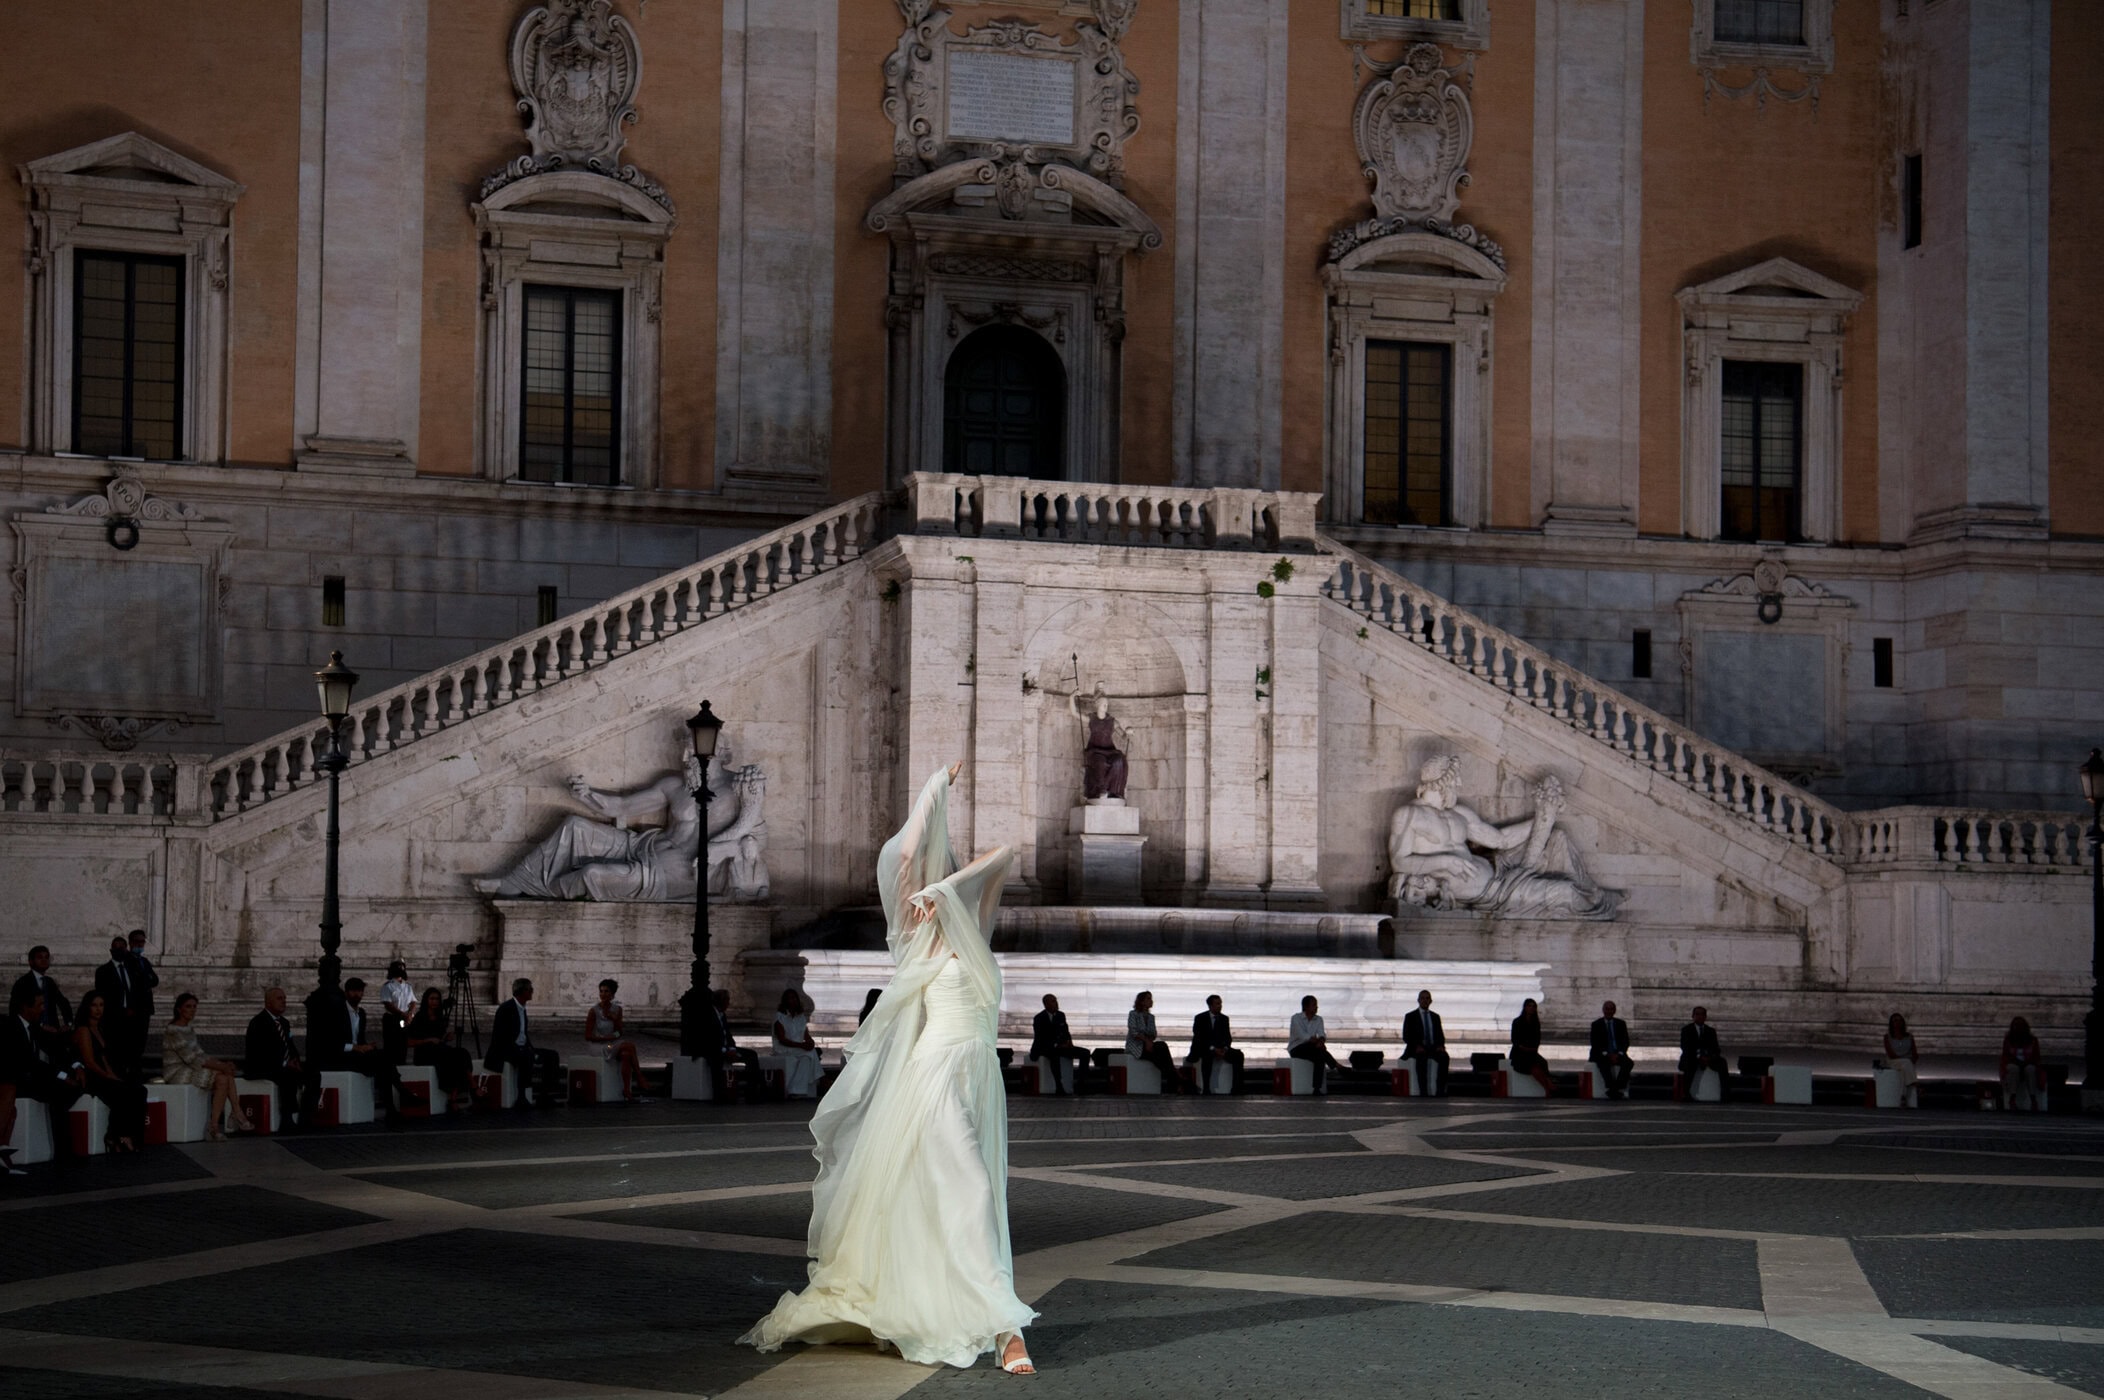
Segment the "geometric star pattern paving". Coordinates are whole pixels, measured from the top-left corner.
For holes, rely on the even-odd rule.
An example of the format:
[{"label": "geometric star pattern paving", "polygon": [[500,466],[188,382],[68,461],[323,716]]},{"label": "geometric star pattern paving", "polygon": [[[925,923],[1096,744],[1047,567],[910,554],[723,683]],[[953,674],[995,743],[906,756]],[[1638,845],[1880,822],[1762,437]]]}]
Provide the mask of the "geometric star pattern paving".
[{"label": "geometric star pattern paving", "polygon": [[19,1246],[0,1261],[0,1396],[248,1400],[271,1396],[504,1400],[667,1395],[810,1400],[1029,1393],[1035,1397],[1212,1396],[1853,1396],[2046,1397],[2104,1393],[2104,1125],[2027,1116],[1656,1104],[1507,1104],[1249,1096],[1228,1100],[1101,1098],[1013,1101],[1011,1204],[1018,1292],[1045,1314],[1029,1333],[1036,1379],[914,1366],[861,1348],[794,1348],[766,1357],[732,1343],[785,1289],[801,1286],[811,1163],[806,1105],[708,1109],[669,1103],[434,1120],[411,1128],[185,1146],[38,1174],[0,1202],[0,1221]]}]

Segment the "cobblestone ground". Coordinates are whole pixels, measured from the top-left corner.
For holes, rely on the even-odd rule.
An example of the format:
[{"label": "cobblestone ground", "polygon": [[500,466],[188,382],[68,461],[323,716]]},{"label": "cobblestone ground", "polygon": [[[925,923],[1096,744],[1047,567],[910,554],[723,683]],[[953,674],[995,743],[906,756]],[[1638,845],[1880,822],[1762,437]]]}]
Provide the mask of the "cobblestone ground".
[{"label": "cobblestone ground", "polygon": [[1026,1393],[1040,1397],[1600,1397],[1942,1396],[1978,1400],[2104,1394],[2104,1123],[2019,1116],[1726,1106],[1250,1098],[1019,1100],[1012,1105],[1011,1212],[1019,1291],[1044,1314],[1030,1336],[1039,1376],[922,1368],[854,1346],[759,1356],[733,1339],[800,1278],[810,1175],[806,1107],[650,1104],[441,1119],[425,1125],[191,1146],[34,1172],[0,1191],[0,1228],[18,1243],[0,1262],[0,1397],[481,1400],[668,1395],[794,1400]]}]

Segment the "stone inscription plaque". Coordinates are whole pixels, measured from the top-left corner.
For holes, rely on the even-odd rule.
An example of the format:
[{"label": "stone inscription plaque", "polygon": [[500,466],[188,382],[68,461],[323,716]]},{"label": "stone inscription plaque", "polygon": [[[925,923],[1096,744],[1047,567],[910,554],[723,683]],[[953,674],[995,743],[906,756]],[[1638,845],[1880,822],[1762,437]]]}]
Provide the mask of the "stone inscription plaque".
[{"label": "stone inscription plaque", "polygon": [[1077,63],[1067,59],[1031,57],[1018,54],[951,49],[947,65],[948,137],[954,140],[1004,141],[1045,145],[1070,145],[1074,143]]}]

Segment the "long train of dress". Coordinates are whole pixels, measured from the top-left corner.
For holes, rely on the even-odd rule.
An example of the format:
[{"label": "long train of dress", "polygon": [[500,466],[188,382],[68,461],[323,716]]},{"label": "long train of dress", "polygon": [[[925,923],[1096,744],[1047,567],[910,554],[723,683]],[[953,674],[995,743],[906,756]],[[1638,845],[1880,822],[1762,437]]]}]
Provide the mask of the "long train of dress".
[{"label": "long train of dress", "polygon": [[[924,789],[907,824],[879,856],[879,878],[896,973],[846,1051],[846,1065],[811,1122],[819,1170],[808,1242],[809,1286],[790,1294],[740,1340],[771,1351],[788,1342],[885,1342],[916,1363],[969,1366],[1004,1333],[1019,1331],[1037,1315],[1015,1295],[1006,1203],[1007,1149],[1006,1100],[994,1045],[1001,981],[986,939],[1011,854],[1003,847],[955,873],[946,830],[947,773],[940,773]],[[933,910],[923,923],[910,917],[915,906]]]}]

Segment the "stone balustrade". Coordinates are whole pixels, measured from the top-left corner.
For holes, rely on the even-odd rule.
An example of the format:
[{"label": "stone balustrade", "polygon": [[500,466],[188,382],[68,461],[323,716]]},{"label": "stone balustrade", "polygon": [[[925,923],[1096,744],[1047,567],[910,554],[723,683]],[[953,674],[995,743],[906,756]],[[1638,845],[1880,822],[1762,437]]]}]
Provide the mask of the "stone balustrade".
[{"label": "stone balustrade", "polygon": [[204,759],[155,754],[98,754],[76,750],[31,751],[0,748],[0,813],[48,814],[165,820],[198,815]]},{"label": "stone balustrade", "polygon": [[1831,805],[1385,568],[1332,541],[1323,545],[1338,560],[1322,591],[1383,628],[1700,795],[1733,814],[1818,855],[1844,861],[1848,818]]},{"label": "stone balustrade", "polygon": [[2078,870],[2084,865],[2087,819],[2063,813],[2003,812],[1922,807],[1898,807],[1857,814],[1850,863],[1859,866],[1904,865],[1953,865],[2053,867]]},{"label": "stone balustrade", "polygon": [[[884,496],[873,492],[829,509],[368,699],[358,700],[343,727],[343,744],[354,766],[666,638],[855,559],[875,541],[883,521]],[[211,766],[208,803],[214,820],[234,815],[320,779],[317,761],[327,749],[327,730],[318,722],[310,728],[254,745]]]},{"label": "stone balustrade", "polygon": [[1235,488],[1179,488],[1118,484],[1059,482],[1013,477],[918,473],[907,477],[906,494],[912,533],[1180,549],[1309,550],[1314,538],[1318,495]]}]

